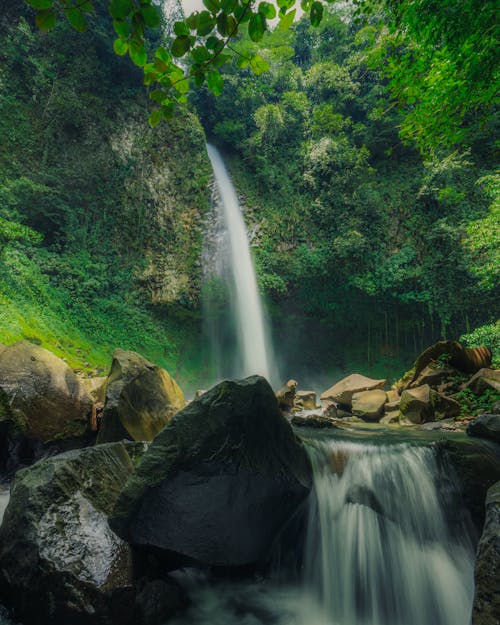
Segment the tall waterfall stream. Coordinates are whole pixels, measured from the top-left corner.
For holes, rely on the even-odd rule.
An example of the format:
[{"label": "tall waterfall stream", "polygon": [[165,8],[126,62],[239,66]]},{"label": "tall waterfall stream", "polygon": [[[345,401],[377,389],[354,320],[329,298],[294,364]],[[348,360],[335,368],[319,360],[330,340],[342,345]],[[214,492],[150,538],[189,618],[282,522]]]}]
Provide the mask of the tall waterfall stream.
[{"label": "tall waterfall stream", "polygon": [[274,580],[247,582],[217,582],[195,578],[189,584],[194,607],[174,625],[345,625],[469,625],[473,596],[474,541],[470,521],[461,504],[458,485],[452,468],[444,457],[438,456],[435,447],[404,443],[378,444],[332,440],[312,442],[310,451],[314,469],[314,489],[310,499],[303,562],[298,581],[278,571]]},{"label": "tall waterfall stream", "polygon": [[[206,145],[215,176],[214,211],[210,244],[205,246],[203,267],[208,268],[209,278],[217,277],[225,286],[229,299],[225,317],[236,330],[236,345],[230,347],[229,353],[238,355],[237,362],[230,364],[230,370],[219,371],[219,377],[242,377],[258,374],[272,381],[274,374],[271,341],[267,335],[265,317],[253,264],[247,232],[236,191],[221,156],[215,147]],[[208,315],[213,317],[209,331],[215,358],[219,366],[224,365],[226,359],[220,346],[221,336],[227,329],[220,327],[223,318],[209,310],[214,308],[211,294],[205,300]]]}]

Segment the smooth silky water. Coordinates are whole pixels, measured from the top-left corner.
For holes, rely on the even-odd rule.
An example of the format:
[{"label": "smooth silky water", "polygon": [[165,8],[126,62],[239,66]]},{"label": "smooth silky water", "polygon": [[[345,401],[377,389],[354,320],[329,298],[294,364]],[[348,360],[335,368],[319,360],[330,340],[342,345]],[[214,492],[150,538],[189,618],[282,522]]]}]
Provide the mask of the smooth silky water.
[{"label": "smooth silky water", "polygon": [[474,539],[472,525],[460,499],[459,488],[453,469],[444,456],[433,446],[398,441],[389,443],[331,439],[325,438],[310,441],[309,449],[314,469],[314,490],[310,497],[303,563],[298,581],[290,581],[285,571],[278,572],[275,578],[248,582],[222,582],[200,576],[191,578],[187,585],[194,607],[174,625],[469,625],[473,598]]},{"label": "smooth silky water", "polygon": [[[273,362],[272,343],[268,334],[265,314],[259,291],[251,253],[249,239],[236,191],[221,156],[215,147],[207,144],[207,151],[213,168],[215,183],[213,202],[213,213],[207,225],[208,231],[205,238],[203,263],[206,283],[218,279],[222,285],[228,300],[221,314],[214,303],[214,294],[209,288],[205,293],[204,301],[205,311],[204,316],[208,319],[207,332],[209,334],[213,359],[222,369],[217,372],[217,377],[243,377],[258,374],[273,382],[276,368]],[[230,345],[226,350],[220,345],[228,331],[228,326],[236,329],[236,345]],[[227,353],[236,354],[236,362],[227,363]]]}]

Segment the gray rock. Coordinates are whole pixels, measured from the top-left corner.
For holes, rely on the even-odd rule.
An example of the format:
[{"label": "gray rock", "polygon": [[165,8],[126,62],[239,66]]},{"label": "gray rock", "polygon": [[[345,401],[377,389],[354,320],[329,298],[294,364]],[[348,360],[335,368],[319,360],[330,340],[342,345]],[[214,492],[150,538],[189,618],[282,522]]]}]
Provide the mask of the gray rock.
[{"label": "gray rock", "polygon": [[387,398],[385,391],[378,389],[374,390],[355,393],[352,397],[352,411],[353,415],[369,421],[378,421],[382,415]]},{"label": "gray rock", "polygon": [[25,341],[21,341],[3,348],[0,353],[0,421],[11,423],[22,436],[45,443],[61,439],[83,436],[87,430],[91,415],[93,402],[80,380],[64,361],[40,346]]},{"label": "gray rock", "polygon": [[8,592],[9,600],[14,608],[15,616],[25,623],[36,624],[77,623],[92,625],[119,617],[122,623],[129,623],[128,613],[133,606],[132,567],[131,551],[128,545],[110,529],[107,518],[121,490],[134,469],[133,457],[141,454],[143,450],[130,442],[131,456],[122,442],[63,453],[41,461],[17,473],[11,488],[11,496],[0,531],[0,577]]},{"label": "gray rock", "polygon": [[469,436],[483,438],[495,441],[500,444],[500,414],[484,414],[472,421],[467,427],[467,433]]},{"label": "gray rock", "polygon": [[489,390],[500,392],[500,370],[496,370],[487,368],[482,368],[472,377],[466,385],[465,388],[469,389],[477,395],[479,395]]},{"label": "gray rock", "polygon": [[498,482],[488,490],[486,501],[486,517],[483,532],[478,545],[475,570],[475,595],[473,607],[473,625],[500,625],[500,482]]},{"label": "gray rock", "polygon": [[332,402],[343,405],[351,406],[352,396],[356,393],[363,391],[379,389],[383,389],[386,383],[386,379],[375,380],[359,374],[351,374],[338,382],[321,394],[321,400],[327,402]]},{"label": "gray rock", "polygon": [[305,449],[278,408],[275,395],[266,380],[257,375],[243,380],[222,382],[177,414],[155,439],[119,498],[110,524],[122,538],[135,545],[176,555],[209,565],[236,566],[251,564],[265,559],[277,534],[308,494],[311,486],[311,466]]}]

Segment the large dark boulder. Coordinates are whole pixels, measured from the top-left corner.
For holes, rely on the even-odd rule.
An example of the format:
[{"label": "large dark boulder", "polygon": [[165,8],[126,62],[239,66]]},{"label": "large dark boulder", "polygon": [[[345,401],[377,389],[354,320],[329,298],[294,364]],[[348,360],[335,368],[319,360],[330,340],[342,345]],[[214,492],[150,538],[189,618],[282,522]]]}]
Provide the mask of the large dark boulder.
[{"label": "large dark boulder", "polygon": [[179,412],[154,440],[117,502],[110,524],[120,536],[134,545],[162,552],[167,556],[181,557],[214,566],[236,566],[253,564],[265,559],[278,532],[308,495],[311,483],[311,467],[306,451],[286,420],[280,413],[274,393],[264,377],[255,376],[239,381],[226,381],[213,388]]},{"label": "large dark boulder", "polygon": [[496,414],[484,414],[473,420],[467,427],[467,433],[469,436],[488,439],[500,444],[500,415]]},{"label": "large dark boulder", "polygon": [[498,447],[488,441],[476,440],[461,435],[448,439],[444,439],[435,444],[440,458],[442,452],[447,460],[443,467],[443,473],[447,472],[446,463],[450,461],[459,479],[463,501],[463,509],[468,511],[479,534],[482,530],[485,518],[484,503],[488,489],[500,480],[500,453]]},{"label": "large dark boulder", "polygon": [[12,484],[11,496],[0,531],[0,581],[2,594],[14,611],[14,617],[26,624],[46,625],[93,625],[112,622],[129,623],[134,605],[131,550],[129,546],[110,529],[107,517],[126,481],[133,471],[135,458],[144,452],[141,443],[114,443],[65,453],[41,461],[17,473]]},{"label": "large dark boulder", "polygon": [[473,625],[500,625],[500,482],[498,482],[488,490],[486,501],[486,518],[484,527],[478,547],[475,570],[475,595],[473,609]]},{"label": "large dark boulder", "polygon": [[106,397],[98,439],[98,443],[110,442],[125,439],[140,441],[151,441],[176,413],[186,405],[184,394],[173,378],[162,368],[150,362],[135,352],[116,349],[114,353],[110,372],[106,385]]}]

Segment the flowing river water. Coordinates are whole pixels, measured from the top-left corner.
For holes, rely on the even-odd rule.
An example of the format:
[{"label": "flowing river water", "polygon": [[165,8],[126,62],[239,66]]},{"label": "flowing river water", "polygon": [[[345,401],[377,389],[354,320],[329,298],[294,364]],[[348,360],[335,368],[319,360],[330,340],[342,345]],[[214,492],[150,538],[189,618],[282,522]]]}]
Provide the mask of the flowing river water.
[{"label": "flowing river water", "polygon": [[474,533],[468,514],[462,505],[458,483],[451,465],[433,446],[399,442],[383,443],[326,439],[313,441],[310,450],[314,471],[314,490],[310,498],[303,561],[298,579],[291,579],[282,571],[278,571],[274,580],[257,580],[253,582],[215,582],[198,575],[186,582],[194,607],[174,625],[470,625],[473,596]]}]

